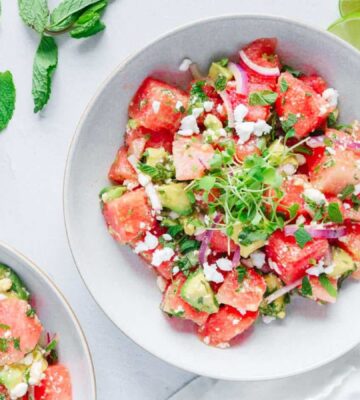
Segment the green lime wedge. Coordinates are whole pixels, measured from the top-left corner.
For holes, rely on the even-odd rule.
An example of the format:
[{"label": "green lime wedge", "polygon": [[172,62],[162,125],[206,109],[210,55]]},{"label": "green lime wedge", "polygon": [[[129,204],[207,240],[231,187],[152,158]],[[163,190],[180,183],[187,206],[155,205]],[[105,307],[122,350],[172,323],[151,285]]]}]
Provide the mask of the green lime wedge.
[{"label": "green lime wedge", "polygon": [[344,17],[355,12],[360,12],[360,0],[340,0],[339,3],[339,8],[341,16]]},{"label": "green lime wedge", "polygon": [[360,50],[360,12],[355,12],[343,18],[339,19],[329,26],[328,31],[334,34],[353,45],[355,47]]}]

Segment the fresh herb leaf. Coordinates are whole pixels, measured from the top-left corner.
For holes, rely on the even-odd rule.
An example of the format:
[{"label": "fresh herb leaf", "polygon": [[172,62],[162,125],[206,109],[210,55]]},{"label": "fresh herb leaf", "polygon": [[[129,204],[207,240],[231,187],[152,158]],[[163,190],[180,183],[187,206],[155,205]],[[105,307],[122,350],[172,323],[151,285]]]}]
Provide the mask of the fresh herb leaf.
[{"label": "fresh herb leaf", "polygon": [[158,170],[156,167],[143,163],[138,163],[137,167],[142,173],[147,175],[151,177],[152,178],[154,178],[158,176]]},{"label": "fresh herb leaf", "polygon": [[286,120],[282,121],[281,122],[282,129],[286,132],[288,132],[296,123],[298,119],[296,115],[290,112]]},{"label": "fresh herb leaf", "polygon": [[191,251],[198,250],[200,246],[200,242],[196,240],[188,239],[186,238],[188,237],[183,237],[185,238],[181,240],[179,244],[179,249],[182,254],[186,254],[190,252]]},{"label": "fresh herb leaf", "polygon": [[214,186],[216,182],[216,177],[209,175],[199,179],[198,184],[198,188],[201,190],[210,191]]},{"label": "fresh herb leaf", "polygon": [[319,277],[319,281],[323,288],[327,291],[329,295],[335,298],[337,297],[337,288],[334,287],[326,274],[321,274]]},{"label": "fresh herb leaf", "polygon": [[40,33],[44,33],[43,32],[47,23],[48,18],[49,14],[49,8],[48,10],[47,0],[18,0],[19,12],[20,16],[24,22],[26,24]]},{"label": "fresh herb leaf", "polygon": [[353,194],[355,190],[355,186],[353,184],[349,184],[342,190],[339,196],[340,199],[343,200],[344,200],[348,198]]},{"label": "fresh herb leaf", "polygon": [[292,67],[288,65],[283,65],[282,70],[284,72],[286,71],[292,74],[293,76],[298,78],[298,77],[302,75],[302,72],[298,70],[297,70]]},{"label": "fresh herb leaf", "polygon": [[7,71],[0,74],[0,131],[6,128],[13,115],[15,107],[16,94],[16,90],[13,82],[13,78],[11,72]]},{"label": "fresh herb leaf", "polygon": [[178,235],[178,234],[183,232],[183,226],[181,225],[172,225],[174,226],[169,226],[168,229],[167,233],[174,238]]},{"label": "fresh herb leaf", "polygon": [[294,128],[290,128],[286,133],[285,135],[285,139],[284,137],[285,141],[286,141],[290,138],[294,137],[296,134],[295,130]]},{"label": "fresh herb leaf", "polygon": [[223,67],[226,67],[228,65],[229,59],[227,58],[224,58],[220,59],[218,62],[217,60],[217,64],[218,64]]},{"label": "fresh herb leaf", "polygon": [[312,296],[312,287],[309,280],[308,276],[305,276],[302,281],[301,292],[302,295],[305,296]]},{"label": "fresh herb leaf", "polygon": [[220,73],[216,80],[214,84],[215,88],[217,91],[221,91],[225,90],[227,82],[227,80],[225,76],[221,74]]},{"label": "fresh herb leaf", "polygon": [[238,275],[237,277],[238,283],[240,283],[241,284],[247,276],[247,270],[246,268],[242,266],[238,266],[237,268],[236,266],[236,271]]},{"label": "fresh herb leaf", "polygon": [[203,88],[206,82],[204,81],[196,81],[192,86],[190,90],[190,101],[192,105],[198,101],[205,102],[208,98],[204,91],[203,92]]},{"label": "fresh herb leaf", "polygon": [[300,153],[304,154],[311,155],[313,154],[313,150],[310,148],[306,146],[301,145],[294,147],[294,152],[296,153]]},{"label": "fresh herb leaf", "polygon": [[258,91],[250,93],[249,98],[249,104],[252,106],[261,105],[261,106],[274,104],[278,96],[277,93],[270,90],[260,90],[262,91]]},{"label": "fresh herb leaf", "polygon": [[86,8],[98,2],[100,0],[64,0],[50,13],[50,30],[52,26],[56,26],[62,23],[67,19],[73,15],[78,13],[82,11]]},{"label": "fresh herb leaf", "polygon": [[291,219],[295,218],[300,207],[299,204],[292,204],[289,208],[288,206],[288,210],[290,218]]},{"label": "fresh herb leaf", "polygon": [[337,223],[342,223],[343,221],[343,216],[340,209],[339,204],[336,202],[332,202],[330,203],[329,203],[327,211],[328,213],[328,217],[332,222]]},{"label": "fresh herb leaf", "polygon": [[327,120],[327,125],[330,127],[335,127],[337,120],[337,113],[333,112],[331,112],[328,117]]},{"label": "fresh herb leaf", "polygon": [[27,309],[26,316],[28,316],[30,318],[35,318],[33,317],[37,314],[36,313],[35,309],[31,307],[28,311]]},{"label": "fresh herb leaf", "polygon": [[9,346],[8,341],[6,338],[0,338],[0,352],[5,352],[7,351]]},{"label": "fresh herb leaf", "polygon": [[19,350],[21,350],[20,343],[20,337],[16,338],[11,339],[13,340],[14,349],[21,351]]},{"label": "fresh herb leaf", "polygon": [[5,324],[0,323],[0,329],[5,330],[9,330],[10,328],[11,327]]},{"label": "fresh herb leaf", "polygon": [[40,43],[35,56],[33,67],[33,76],[32,93],[35,107],[34,110],[35,113],[43,109],[50,97],[52,76],[57,66],[58,60],[58,49],[54,38],[50,37],[42,36]]},{"label": "fresh herb leaf", "polygon": [[57,344],[57,340],[55,339],[54,339],[46,346],[45,351],[48,352],[49,352],[56,349]]},{"label": "fresh herb leaf", "polygon": [[190,272],[194,269],[194,267],[198,265],[199,261],[198,256],[198,251],[192,251],[190,252],[189,252],[185,255],[181,257],[176,261],[174,265],[178,267],[182,273],[186,276],[188,276]]},{"label": "fresh herb leaf", "polygon": [[280,81],[280,90],[283,94],[284,93],[288,90],[288,84],[287,82],[283,77]]},{"label": "fresh herb leaf", "polygon": [[313,240],[312,236],[302,227],[300,227],[294,234],[296,241],[300,248],[304,248],[307,243]]}]

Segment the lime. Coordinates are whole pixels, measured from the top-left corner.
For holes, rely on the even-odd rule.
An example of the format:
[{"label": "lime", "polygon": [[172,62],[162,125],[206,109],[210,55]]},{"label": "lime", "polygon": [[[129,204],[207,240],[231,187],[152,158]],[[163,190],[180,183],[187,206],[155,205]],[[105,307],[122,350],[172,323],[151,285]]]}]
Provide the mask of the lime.
[{"label": "lime", "polygon": [[360,50],[360,12],[355,12],[343,18],[339,19],[329,26],[328,31],[334,34],[353,45],[355,47]]},{"label": "lime", "polygon": [[344,17],[348,15],[358,11],[360,12],[360,0],[340,0],[339,3],[339,8],[341,16]]}]

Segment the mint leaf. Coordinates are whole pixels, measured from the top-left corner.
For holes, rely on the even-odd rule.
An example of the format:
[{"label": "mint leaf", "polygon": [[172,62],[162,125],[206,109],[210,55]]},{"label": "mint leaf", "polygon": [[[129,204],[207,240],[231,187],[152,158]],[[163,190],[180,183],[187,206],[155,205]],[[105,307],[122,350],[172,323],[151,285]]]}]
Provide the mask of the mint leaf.
[{"label": "mint leaf", "polygon": [[49,12],[48,6],[47,4],[47,0],[18,0],[19,12],[20,16],[24,22],[26,24],[41,34],[44,30],[48,20]]},{"label": "mint leaf", "polygon": [[293,203],[295,204],[293,204],[287,208],[289,209],[288,210],[290,218],[291,219],[295,218],[300,207],[299,204]]},{"label": "mint leaf", "polygon": [[42,36],[39,46],[36,52],[33,67],[33,72],[32,93],[35,107],[34,110],[35,113],[44,108],[48,101],[51,93],[51,78],[57,66],[58,60],[58,49],[54,38],[50,37]]},{"label": "mint leaf", "polygon": [[282,121],[281,122],[282,129],[286,132],[287,132],[296,124],[297,120],[298,120],[296,115],[292,113],[289,113],[286,120]]},{"label": "mint leaf", "polygon": [[339,196],[340,199],[343,200],[344,200],[351,196],[355,190],[355,186],[353,184],[349,184],[342,190]]},{"label": "mint leaf", "polygon": [[327,291],[329,295],[336,298],[337,296],[337,288],[333,286],[328,277],[326,274],[321,274],[319,277],[319,281],[323,288]]},{"label": "mint leaf", "polygon": [[328,218],[333,222],[338,223],[342,223],[343,221],[343,217],[338,203],[334,202],[328,204]]},{"label": "mint leaf", "polygon": [[198,185],[199,189],[206,190],[204,191],[209,191],[214,187],[216,180],[217,179],[213,176],[205,176],[198,181]]},{"label": "mint leaf", "polygon": [[0,74],[0,131],[6,128],[13,115],[14,109],[15,109],[16,91],[13,81],[13,78],[11,72],[7,71]]},{"label": "mint leaf", "polygon": [[280,81],[280,90],[283,94],[284,93],[288,90],[288,84],[287,82],[283,77]]},{"label": "mint leaf", "polygon": [[247,272],[246,268],[242,266],[238,266],[237,268],[236,266],[236,272],[237,270],[238,278],[237,276],[238,283],[242,283],[247,276]]},{"label": "mint leaf", "polygon": [[70,32],[70,36],[74,38],[85,38],[96,34],[101,31],[105,29],[105,24],[100,20],[102,12],[104,11],[108,4],[107,0],[102,0],[92,6],[88,7],[84,13],[80,16],[74,24]]},{"label": "mint leaf", "polygon": [[227,67],[229,60],[228,58],[223,58],[218,61],[216,63],[223,67]]},{"label": "mint leaf", "polygon": [[258,91],[250,93],[249,98],[249,104],[252,106],[261,105],[259,106],[271,105],[275,102],[278,96],[277,93],[270,90],[260,90],[262,91]]},{"label": "mint leaf", "polygon": [[305,276],[302,281],[301,292],[302,295],[305,296],[312,296],[312,287],[309,280],[308,276]]},{"label": "mint leaf", "polygon": [[296,241],[300,248],[304,248],[307,243],[313,240],[310,234],[302,227],[300,227],[294,234]]},{"label": "mint leaf", "polygon": [[216,80],[214,84],[215,88],[217,91],[221,91],[225,90],[227,82],[227,80],[225,76],[221,74],[220,74]]},{"label": "mint leaf", "polygon": [[286,65],[285,64],[282,68],[283,73],[285,71],[286,71],[292,74],[293,76],[298,78],[298,77],[302,75],[302,72],[293,68],[293,67]]},{"label": "mint leaf", "polygon": [[98,2],[100,0],[63,0],[52,12],[50,15],[50,26],[51,31],[53,26],[57,26],[73,15],[82,11],[87,7],[92,5]]}]

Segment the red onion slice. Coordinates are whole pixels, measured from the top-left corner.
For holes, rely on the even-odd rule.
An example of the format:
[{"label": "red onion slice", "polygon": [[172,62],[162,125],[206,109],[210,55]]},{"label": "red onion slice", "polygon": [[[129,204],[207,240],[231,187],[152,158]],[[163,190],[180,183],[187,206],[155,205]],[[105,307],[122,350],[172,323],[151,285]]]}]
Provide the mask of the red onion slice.
[{"label": "red onion slice", "polygon": [[[346,226],[331,227],[311,225],[308,225],[303,227],[313,238],[320,239],[336,239],[346,235]],[[288,225],[284,228],[284,232],[286,236],[293,236],[295,232],[299,229],[298,225],[292,224],[294,225]]]},{"label": "red onion slice", "polygon": [[352,142],[348,144],[347,145],[348,148],[356,151],[360,151],[360,142]]},{"label": "red onion slice", "polygon": [[[201,235],[204,235],[202,241],[199,251],[199,261],[202,265],[207,262],[207,257],[206,253],[209,247],[210,241],[213,234],[213,230],[210,229]],[[211,228],[213,228],[215,224],[219,222],[221,218],[221,214],[217,214],[214,218],[214,223]]]},{"label": "red onion slice", "polygon": [[250,269],[253,268],[253,265],[249,259],[246,259],[242,258],[241,260],[241,264]]},{"label": "red onion slice", "polygon": [[323,147],[325,146],[324,141],[325,136],[319,136],[315,137],[312,137],[307,140],[306,143],[310,148],[314,148]]},{"label": "red onion slice", "polygon": [[303,278],[299,279],[293,283],[283,287],[280,289],[276,291],[264,299],[269,304],[276,300],[277,298],[281,297],[287,293],[291,291],[295,288],[299,286],[302,282],[302,279]]},{"label": "red onion slice", "polygon": [[232,128],[235,126],[235,122],[233,110],[229,97],[225,90],[224,91],[218,92],[218,93],[223,101],[227,114],[228,118],[228,126]]},{"label": "red onion slice", "polygon": [[245,95],[249,94],[248,93],[248,77],[246,72],[242,69],[240,65],[230,62],[229,61],[228,68],[233,74],[235,79],[236,85],[236,92]]},{"label": "red onion slice", "polygon": [[278,67],[276,67],[270,68],[261,66],[251,61],[243,50],[241,50],[239,54],[240,54],[240,57],[245,64],[251,69],[261,75],[268,76],[278,76],[280,75],[280,71]]},{"label": "red onion slice", "polygon": [[237,267],[240,263],[240,246],[238,245],[233,255],[232,262],[233,268]]}]

